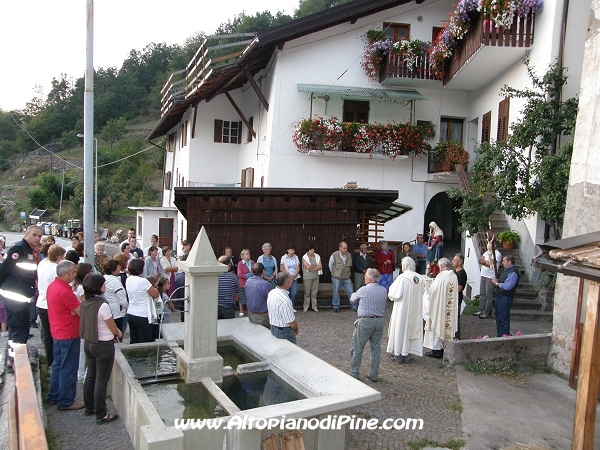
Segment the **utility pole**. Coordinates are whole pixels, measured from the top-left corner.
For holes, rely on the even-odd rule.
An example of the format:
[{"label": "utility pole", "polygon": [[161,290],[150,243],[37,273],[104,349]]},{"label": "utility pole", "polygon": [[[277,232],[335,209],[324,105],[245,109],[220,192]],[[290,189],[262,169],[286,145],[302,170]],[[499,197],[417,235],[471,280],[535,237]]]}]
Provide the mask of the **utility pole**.
[{"label": "utility pole", "polygon": [[93,243],[94,231],[93,175],[93,142],[94,98],[93,37],[94,9],[94,4],[93,0],[87,0],[86,7],[87,12],[86,17],[86,60],[84,102],[84,192],[83,219],[84,241],[84,257],[86,262],[93,263],[94,253]]}]

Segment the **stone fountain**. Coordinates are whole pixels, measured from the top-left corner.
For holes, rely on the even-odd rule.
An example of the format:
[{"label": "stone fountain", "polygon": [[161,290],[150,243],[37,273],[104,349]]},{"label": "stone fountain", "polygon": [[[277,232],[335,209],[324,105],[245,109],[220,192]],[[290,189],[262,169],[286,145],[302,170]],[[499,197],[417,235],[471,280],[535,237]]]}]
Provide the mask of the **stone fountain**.
[{"label": "stone fountain", "polygon": [[[277,339],[264,327],[250,323],[247,318],[217,320],[218,275],[227,268],[217,262],[206,232],[202,228],[186,261],[178,264],[185,273],[189,292],[185,322],[163,324],[162,339],[156,343],[128,345],[118,344],[109,389],[113,400],[136,448],[152,450],[206,449],[210,450],[259,449],[263,440],[287,430],[270,426],[240,429],[234,426],[246,419],[267,421],[281,418],[320,421],[331,415],[347,414],[348,409],[380,399],[380,393],[286,340]],[[165,416],[163,402],[170,394],[149,394],[137,378],[128,361],[128,353],[148,351],[156,361],[157,346],[175,354],[177,370],[185,383],[180,382],[176,390],[183,398],[180,403],[191,403],[201,400],[185,398],[190,387],[202,387],[204,402],[211,417],[220,416],[224,424],[218,429],[177,429]],[[328,430],[317,428],[301,430],[305,449],[342,450],[345,445],[345,425],[337,429]],[[237,379],[250,386],[247,396],[255,401],[244,409],[225,393],[228,381]],[[238,364],[235,368],[224,364],[218,348],[223,342],[232,345],[251,358]],[[269,376],[257,392],[252,391],[256,376]]]}]

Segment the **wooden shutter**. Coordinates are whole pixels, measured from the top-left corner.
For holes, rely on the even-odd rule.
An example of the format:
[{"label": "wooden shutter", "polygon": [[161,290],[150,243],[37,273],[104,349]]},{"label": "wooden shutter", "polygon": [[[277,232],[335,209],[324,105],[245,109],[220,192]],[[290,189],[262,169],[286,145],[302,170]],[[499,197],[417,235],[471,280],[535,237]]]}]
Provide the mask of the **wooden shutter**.
[{"label": "wooden shutter", "polygon": [[214,142],[218,143],[222,143],[223,141],[222,135],[223,121],[221,120],[216,119],[214,122]]},{"label": "wooden shutter", "polygon": [[169,171],[165,173],[164,182],[165,188],[166,190],[170,190],[171,188],[171,177],[172,173],[173,172]]},{"label": "wooden shutter", "polygon": [[237,144],[241,144],[242,142],[242,121],[240,121],[238,122],[237,131]]},{"label": "wooden shutter", "polygon": [[509,102],[510,98],[508,97],[501,101],[499,105],[498,123],[497,134],[497,141],[501,142],[505,142],[508,137],[509,121]]},{"label": "wooden shutter", "polygon": [[482,126],[481,143],[485,142],[489,143],[490,142],[491,132],[491,111],[490,111],[483,115],[482,122]]}]

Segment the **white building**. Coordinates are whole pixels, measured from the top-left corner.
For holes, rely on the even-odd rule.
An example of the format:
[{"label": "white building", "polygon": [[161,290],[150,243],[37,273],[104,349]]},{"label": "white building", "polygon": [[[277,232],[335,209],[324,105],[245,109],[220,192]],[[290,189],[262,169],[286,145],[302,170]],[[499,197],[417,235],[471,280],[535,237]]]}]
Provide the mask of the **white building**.
[{"label": "white building", "polygon": [[[541,11],[509,32],[486,30],[482,18],[462,40],[476,46],[471,55],[460,49],[451,59],[455,73],[442,81],[416,71],[404,76],[384,76],[379,80],[369,79],[361,66],[367,31],[372,28],[386,29],[393,34],[429,42],[447,18],[454,0],[424,1],[358,0],[255,34],[232,62],[218,67],[204,59],[202,48],[186,70],[174,75],[163,89],[162,117],[150,136],[150,141],[166,136],[165,185],[162,207],[173,206],[175,188],[213,185],[324,188],[343,187],[348,181],[356,182],[360,188],[399,190],[398,202],[412,206],[412,210],[385,225],[385,238],[390,241],[414,240],[417,232],[423,232],[430,221],[435,220],[444,230],[446,239],[459,243],[462,237],[456,231],[458,219],[446,191],[459,185],[456,173],[430,173],[427,157],[400,156],[393,160],[387,156],[341,151],[300,153],[291,139],[296,123],[312,116],[363,119],[370,123],[430,121],[436,125],[437,133],[431,145],[451,137],[462,141],[474,159],[474,149],[482,139],[502,138],[518,115],[522,104],[513,99],[505,100],[498,95],[503,84],[520,89],[530,85],[522,59],[529,48],[531,60],[540,75],[558,57],[568,69],[569,80],[563,99],[578,94],[589,5],[565,0],[546,0]],[[543,239],[543,225],[533,218],[513,226],[521,233],[524,251]],[[476,263],[468,261],[466,266],[477,293],[478,269]],[[187,232],[184,218],[179,214],[176,232],[182,240]],[[471,243],[462,244],[468,257]]]}]

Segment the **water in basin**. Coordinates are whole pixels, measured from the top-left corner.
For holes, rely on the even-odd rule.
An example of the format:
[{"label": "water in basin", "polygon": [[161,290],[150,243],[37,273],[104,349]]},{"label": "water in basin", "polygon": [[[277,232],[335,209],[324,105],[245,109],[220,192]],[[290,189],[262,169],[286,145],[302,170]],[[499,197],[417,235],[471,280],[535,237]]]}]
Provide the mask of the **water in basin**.
[{"label": "water in basin", "polygon": [[157,369],[157,348],[139,349],[134,349],[120,348],[133,372],[136,377],[141,377],[150,375],[172,373],[177,371],[177,361],[174,352],[168,347],[163,345],[158,348],[158,372]]}]

